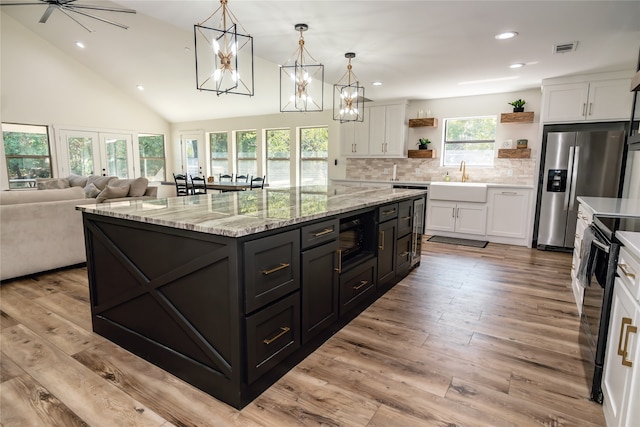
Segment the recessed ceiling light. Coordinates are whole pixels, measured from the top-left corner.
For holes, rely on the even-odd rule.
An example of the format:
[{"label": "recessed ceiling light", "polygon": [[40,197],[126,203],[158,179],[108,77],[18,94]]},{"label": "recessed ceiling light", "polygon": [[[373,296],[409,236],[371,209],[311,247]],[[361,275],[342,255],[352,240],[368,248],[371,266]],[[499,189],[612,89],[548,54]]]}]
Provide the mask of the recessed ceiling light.
[{"label": "recessed ceiling light", "polygon": [[523,67],[526,65],[523,63],[515,63],[510,65],[510,68],[514,69]]},{"label": "recessed ceiling light", "polygon": [[81,41],[77,41],[76,44],[77,47],[81,48],[85,48],[85,46]]},{"label": "recessed ceiling light", "polygon": [[495,38],[499,40],[509,39],[517,36],[519,34],[516,32],[511,31],[502,33],[496,35]]},{"label": "recessed ceiling light", "polygon": [[145,88],[141,85],[138,85],[136,86],[138,90],[143,91],[144,89]]},{"label": "recessed ceiling light", "polygon": [[373,84],[371,85],[376,86],[381,86],[383,83],[380,81],[375,81],[371,83]]}]

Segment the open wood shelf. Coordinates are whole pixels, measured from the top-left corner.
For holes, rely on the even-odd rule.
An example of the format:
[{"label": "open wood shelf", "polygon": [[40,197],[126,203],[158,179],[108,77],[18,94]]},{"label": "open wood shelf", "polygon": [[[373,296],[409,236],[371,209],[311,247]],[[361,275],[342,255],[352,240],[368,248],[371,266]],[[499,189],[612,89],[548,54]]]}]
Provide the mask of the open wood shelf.
[{"label": "open wood shelf", "polygon": [[534,119],[534,112],[518,112],[516,113],[502,113],[501,116],[500,123],[532,123]]},{"label": "open wood shelf", "polygon": [[531,154],[531,149],[498,149],[498,158],[524,159],[530,158]]},{"label": "open wood shelf", "polygon": [[436,118],[419,118],[417,119],[409,119],[409,126],[410,128],[415,127],[437,127],[438,125],[438,119]]},{"label": "open wood shelf", "polygon": [[408,150],[408,158],[436,158],[436,150],[426,149],[422,149],[424,150]]}]

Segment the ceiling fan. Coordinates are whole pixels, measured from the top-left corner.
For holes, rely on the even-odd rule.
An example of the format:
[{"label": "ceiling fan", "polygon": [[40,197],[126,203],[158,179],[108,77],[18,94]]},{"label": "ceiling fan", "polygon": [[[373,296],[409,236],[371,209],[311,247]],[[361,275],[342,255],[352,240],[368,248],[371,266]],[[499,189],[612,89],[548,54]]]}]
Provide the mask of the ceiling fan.
[{"label": "ceiling fan", "polygon": [[37,2],[18,3],[14,2],[1,2],[0,6],[13,6],[36,5],[49,4],[39,21],[41,23],[46,23],[53,11],[57,9],[91,33],[94,31],[71,14],[73,13],[81,15],[103,22],[125,29],[129,27],[114,21],[103,18],[85,10],[107,11],[111,12],[136,13],[136,11],[132,9],[106,7],[102,6],[73,4],[76,0],[41,0]]}]

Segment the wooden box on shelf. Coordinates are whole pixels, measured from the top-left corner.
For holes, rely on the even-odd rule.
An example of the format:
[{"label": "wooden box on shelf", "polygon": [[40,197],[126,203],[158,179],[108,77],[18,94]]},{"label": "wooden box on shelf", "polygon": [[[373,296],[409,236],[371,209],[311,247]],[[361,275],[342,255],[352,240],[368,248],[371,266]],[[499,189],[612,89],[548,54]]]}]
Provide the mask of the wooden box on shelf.
[{"label": "wooden box on shelf", "polygon": [[409,126],[410,128],[417,127],[437,127],[438,125],[438,119],[436,118],[418,118],[416,119],[409,119]]},{"label": "wooden box on shelf", "polygon": [[436,150],[428,149],[424,149],[420,150],[408,150],[408,158],[436,158]]},{"label": "wooden box on shelf", "polygon": [[524,159],[530,158],[531,154],[531,149],[527,148],[528,149],[498,149],[498,158]]},{"label": "wooden box on shelf", "polygon": [[534,118],[534,112],[517,112],[515,113],[502,113],[501,116],[500,123],[532,123]]}]

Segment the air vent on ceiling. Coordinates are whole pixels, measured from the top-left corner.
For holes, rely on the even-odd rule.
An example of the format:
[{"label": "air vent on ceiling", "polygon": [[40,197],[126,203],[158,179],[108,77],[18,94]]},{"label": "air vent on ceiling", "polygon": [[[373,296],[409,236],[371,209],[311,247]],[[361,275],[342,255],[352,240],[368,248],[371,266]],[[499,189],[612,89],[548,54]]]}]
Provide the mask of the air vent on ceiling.
[{"label": "air vent on ceiling", "polygon": [[577,47],[578,42],[577,41],[575,42],[566,43],[558,44],[554,45],[554,53],[566,53],[575,51]]}]

